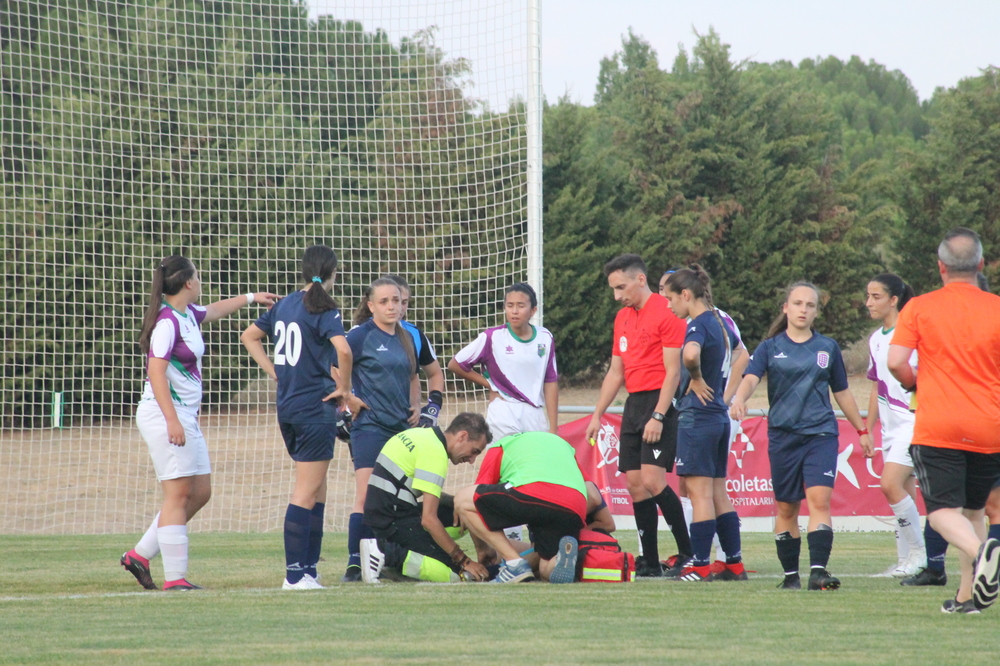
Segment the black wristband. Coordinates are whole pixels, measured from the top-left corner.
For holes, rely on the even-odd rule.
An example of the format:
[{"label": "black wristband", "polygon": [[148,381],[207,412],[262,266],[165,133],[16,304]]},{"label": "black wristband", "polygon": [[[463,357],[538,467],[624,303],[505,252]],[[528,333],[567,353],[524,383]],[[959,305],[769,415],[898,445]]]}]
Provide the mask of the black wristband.
[{"label": "black wristband", "polygon": [[443,405],[443,395],[441,391],[435,390],[430,390],[428,400],[440,406]]}]

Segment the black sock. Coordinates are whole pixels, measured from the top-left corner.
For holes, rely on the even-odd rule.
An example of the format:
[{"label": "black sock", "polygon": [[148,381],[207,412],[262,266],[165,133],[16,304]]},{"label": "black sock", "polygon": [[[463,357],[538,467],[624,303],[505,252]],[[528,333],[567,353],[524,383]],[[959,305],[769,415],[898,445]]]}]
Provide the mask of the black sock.
[{"label": "black sock", "polygon": [[680,499],[669,485],[653,499],[659,507],[665,520],[669,524],[680,554],[689,556],[693,554],[692,546]]},{"label": "black sock", "polygon": [[659,561],[657,537],[657,518],[656,503],[651,499],[633,503],[636,526],[643,552],[643,556],[646,562],[652,564]]},{"label": "black sock", "polygon": [[798,575],[799,562],[801,547],[801,537],[792,538],[790,532],[786,531],[775,535],[776,545],[778,558],[785,575]]},{"label": "black sock", "polygon": [[810,565],[812,569],[820,568],[825,569],[828,563],[832,549],[834,535],[831,527],[821,523],[816,530],[807,534],[807,538],[810,557]]}]

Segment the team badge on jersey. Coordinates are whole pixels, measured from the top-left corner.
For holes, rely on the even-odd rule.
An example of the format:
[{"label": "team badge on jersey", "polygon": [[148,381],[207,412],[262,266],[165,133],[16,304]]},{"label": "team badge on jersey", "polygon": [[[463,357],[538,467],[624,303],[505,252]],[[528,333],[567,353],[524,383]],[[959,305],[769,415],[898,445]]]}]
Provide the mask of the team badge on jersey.
[{"label": "team badge on jersey", "polygon": [[626,336],[621,336],[619,343],[619,349],[621,353],[625,353],[628,348],[628,344]]},{"label": "team badge on jersey", "polygon": [[538,355],[540,358],[544,357],[544,356],[546,352],[546,345],[544,344],[538,344],[537,347],[537,351]]},{"label": "team badge on jersey", "polygon": [[824,351],[817,352],[817,365],[822,368],[827,368],[829,364],[829,360],[830,358],[828,353]]}]

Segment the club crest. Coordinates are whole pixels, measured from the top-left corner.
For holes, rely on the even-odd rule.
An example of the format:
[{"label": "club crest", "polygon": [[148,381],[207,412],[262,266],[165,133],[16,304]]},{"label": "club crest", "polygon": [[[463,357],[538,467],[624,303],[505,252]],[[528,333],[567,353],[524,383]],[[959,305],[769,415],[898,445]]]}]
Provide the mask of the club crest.
[{"label": "club crest", "polygon": [[625,353],[628,348],[628,342],[626,336],[621,336],[619,340],[619,349],[621,353]]},{"label": "club crest", "polygon": [[817,365],[822,368],[827,368],[829,364],[829,360],[830,358],[828,352],[822,351],[817,353]]},{"label": "club crest", "polygon": [[537,347],[537,351],[539,358],[544,357],[544,356],[546,352],[546,345],[544,344],[538,344]]}]

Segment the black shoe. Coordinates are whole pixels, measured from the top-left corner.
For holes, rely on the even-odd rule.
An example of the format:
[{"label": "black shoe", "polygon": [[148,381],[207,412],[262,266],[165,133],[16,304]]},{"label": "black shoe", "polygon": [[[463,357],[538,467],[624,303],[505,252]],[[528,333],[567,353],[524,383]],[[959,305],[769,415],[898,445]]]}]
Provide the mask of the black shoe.
[{"label": "black shoe", "polygon": [[721,570],[714,573],[714,580],[719,581],[748,581],[748,574],[740,562],[738,565],[726,565]]},{"label": "black shoe", "polygon": [[808,590],[837,590],[840,586],[840,580],[833,576],[824,568],[813,568],[810,574]]},{"label": "black shoe", "polygon": [[362,570],[360,565],[349,565],[347,568],[345,573],[340,582],[348,583],[355,582],[362,582]]},{"label": "black shoe", "polygon": [[690,566],[694,555],[682,554],[669,558],[676,563],[665,569],[663,575],[664,577],[674,579],[680,577],[683,571]]},{"label": "black shoe", "polygon": [[796,590],[801,589],[801,582],[799,574],[795,573],[796,574],[786,574],[782,582],[776,587],[779,589],[792,589]]},{"label": "black shoe", "polygon": [[959,602],[954,599],[948,599],[941,605],[941,612],[951,614],[979,614],[980,610],[976,606],[973,600],[970,599],[964,602]]},{"label": "black shoe", "polygon": [[947,574],[943,571],[939,571],[925,567],[914,575],[901,580],[899,585],[906,586],[943,586],[947,584]]},{"label": "black shoe", "polygon": [[647,562],[643,555],[636,558],[636,577],[659,577],[663,576],[663,569],[661,563],[657,561]]},{"label": "black shoe", "polygon": [[124,553],[120,560],[120,565],[133,575],[141,586],[148,590],[154,590],[158,589],[154,581],[152,580],[149,568],[137,560],[131,557],[129,553]]}]

